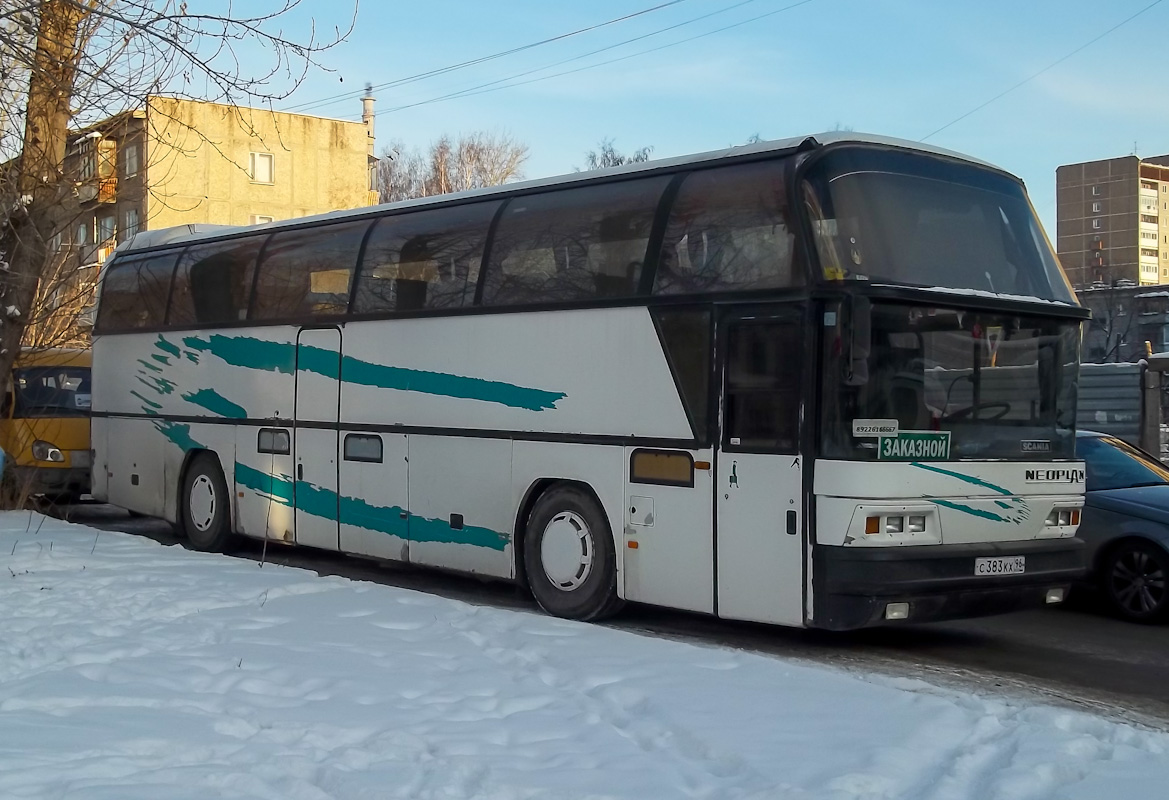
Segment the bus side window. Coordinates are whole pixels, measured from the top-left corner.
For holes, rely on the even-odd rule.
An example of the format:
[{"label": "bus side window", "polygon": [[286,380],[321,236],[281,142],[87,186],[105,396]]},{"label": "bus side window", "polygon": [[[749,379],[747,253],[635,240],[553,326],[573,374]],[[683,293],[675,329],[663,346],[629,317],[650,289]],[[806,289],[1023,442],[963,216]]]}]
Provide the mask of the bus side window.
[{"label": "bus side window", "polygon": [[236,322],[246,317],[256,259],[265,237],[252,236],[189,248],[183,255],[175,272],[167,321],[170,326],[183,326],[196,324]]},{"label": "bus side window", "polygon": [[367,219],[358,222],[337,223],[274,233],[265,247],[256,282],[256,296],[249,316],[253,319],[276,319],[309,316],[332,316],[347,312],[352,274],[356,266],[361,244],[371,224]]},{"label": "bus side window", "polygon": [[637,295],[656,207],[671,177],[661,176],[549,192],[514,198],[503,212],[488,256],[483,305],[509,305],[584,300],[609,297],[628,297]]},{"label": "bus side window", "polygon": [[404,312],[427,309],[448,309],[472,306],[488,230],[499,205],[498,201],[463,205],[396,215],[379,219],[369,237],[358,273],[353,313],[360,314]]},{"label": "bus side window", "polygon": [[179,251],[171,251],[132,260],[120,259],[109,266],[102,287],[102,295],[97,323],[99,329],[112,330],[163,326],[173,272]]},{"label": "bus side window", "polygon": [[793,265],[794,240],[786,192],[786,160],[771,161],[696,171],[685,178],[671,209],[655,280],[655,294],[670,294],[788,287],[803,284],[803,276]]}]

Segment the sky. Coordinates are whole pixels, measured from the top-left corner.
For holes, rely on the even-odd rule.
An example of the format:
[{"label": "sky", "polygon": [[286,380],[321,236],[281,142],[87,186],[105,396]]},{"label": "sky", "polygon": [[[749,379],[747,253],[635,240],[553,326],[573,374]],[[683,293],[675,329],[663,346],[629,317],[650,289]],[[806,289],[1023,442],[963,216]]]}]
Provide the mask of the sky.
[{"label": "sky", "polygon": [[[482,131],[507,132],[531,148],[524,177],[535,178],[571,172],[606,137],[622,152],[651,145],[654,158],[682,155],[740,144],[756,133],[767,140],[841,128],[918,140],[1063,58],[1153,2],[1149,0],[1069,0],[950,2],[920,0],[774,0],[683,0],[627,20],[451,72],[376,90],[378,148],[394,139],[420,148],[441,135]],[[1169,104],[1161,103],[1155,38],[1169,23],[1169,2],[1158,2],[1141,15],[1021,87],[928,139],[930,143],[988,160],[1024,178],[1045,227],[1054,235],[1054,172],[1059,164],[1139,153],[1148,156],[1169,152]],[[344,94],[504,51],[660,5],[670,0],[510,0],[494,3],[454,0],[414,2],[362,0],[349,38],[320,57],[327,70],[315,72],[278,108],[358,120],[361,102]],[[353,9],[345,0],[305,0],[286,23],[291,31],[314,23],[320,33],[347,24]],[[583,71],[436,103],[435,98],[510,78],[525,81],[583,67]],[[304,108],[304,104],[331,98],[336,102]]]}]

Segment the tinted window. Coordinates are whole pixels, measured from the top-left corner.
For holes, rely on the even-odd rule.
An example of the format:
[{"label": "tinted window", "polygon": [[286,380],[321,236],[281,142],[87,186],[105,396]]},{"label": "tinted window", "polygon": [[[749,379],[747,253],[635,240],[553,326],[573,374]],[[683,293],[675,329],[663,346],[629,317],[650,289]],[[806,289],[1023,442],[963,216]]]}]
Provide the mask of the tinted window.
[{"label": "tinted window", "polygon": [[175,276],[168,322],[171,326],[184,326],[198,324],[236,322],[246,317],[256,259],[265,237],[258,236],[192,247],[187,250],[180,260]]},{"label": "tinted window", "polygon": [[53,366],[41,366],[15,370],[16,399],[15,418],[79,416],[88,415],[91,404],[90,367]]},{"label": "tinted window", "polygon": [[257,444],[257,452],[262,453],[288,455],[290,451],[290,436],[289,431],[285,429],[262,428],[258,431]]},{"label": "tinted window", "polygon": [[695,430],[695,434],[700,441],[706,441],[709,381],[711,366],[711,334],[710,311],[706,309],[659,308],[652,310],[669,364]]},{"label": "tinted window", "polygon": [[1076,455],[1085,460],[1086,474],[1086,491],[1094,491],[1143,486],[1169,484],[1169,469],[1120,439],[1112,437],[1078,437],[1076,444]]},{"label": "tinted window", "polygon": [[159,326],[164,322],[168,295],[178,251],[132,260],[120,259],[110,266],[103,282],[97,324],[100,329],[126,329]]},{"label": "tinted window", "polygon": [[786,190],[787,161],[771,161],[699,171],[686,177],[671,209],[655,281],[655,293],[666,294],[786,287],[804,282],[799,269],[793,269],[793,228]]},{"label": "tinted window", "polygon": [[992,170],[945,159],[902,151],[864,148],[830,151],[810,169],[802,194],[812,222],[823,277],[827,280],[860,279],[1015,294],[1073,303],[1075,298],[1022,186],[1016,180]]},{"label": "tinted window", "polygon": [[380,435],[348,434],[344,438],[343,451],[344,459],[350,461],[372,462],[381,463],[383,458],[382,441]]},{"label": "tinted window", "polygon": [[742,322],[729,329],[726,371],[725,444],[734,447],[794,452],[798,445],[801,349],[803,333],[798,325],[786,322]]},{"label": "tinted window", "polygon": [[637,293],[654,213],[668,176],[514,198],[505,209],[492,244],[483,301],[487,306],[628,296]]},{"label": "tinted window", "polygon": [[426,308],[458,308],[472,305],[487,233],[498,203],[481,203],[380,218],[370,237],[362,262],[354,309],[354,313],[368,313],[416,310]]},{"label": "tinted window", "polygon": [[356,265],[361,243],[371,223],[367,220],[274,233],[265,248],[256,283],[256,295],[250,317],[254,319],[274,319],[304,316],[325,316],[343,314],[347,311],[351,277]]}]

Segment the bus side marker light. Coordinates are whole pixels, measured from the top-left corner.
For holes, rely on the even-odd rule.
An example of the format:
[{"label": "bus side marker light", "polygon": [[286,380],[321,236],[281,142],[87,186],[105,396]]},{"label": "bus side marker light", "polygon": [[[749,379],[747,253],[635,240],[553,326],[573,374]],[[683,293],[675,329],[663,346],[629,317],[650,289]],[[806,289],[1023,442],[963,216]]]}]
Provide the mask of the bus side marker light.
[{"label": "bus side marker light", "polygon": [[1080,509],[1073,509],[1071,513],[1071,524],[1078,526],[1080,523],[1080,519],[1081,513]]},{"label": "bus side marker light", "polygon": [[704,461],[696,461],[694,464],[694,468],[698,470],[710,470],[711,466],[710,462]]},{"label": "bus side marker light", "polygon": [[880,516],[870,516],[866,518],[865,525],[865,534],[878,534],[880,531]]},{"label": "bus side marker light", "polygon": [[630,549],[638,549],[639,545],[637,541],[632,540],[627,542],[627,547]]},{"label": "bus side marker light", "polygon": [[909,615],[909,603],[903,602],[899,603],[891,603],[886,605],[885,610],[885,619],[890,620],[901,620],[908,619]]}]

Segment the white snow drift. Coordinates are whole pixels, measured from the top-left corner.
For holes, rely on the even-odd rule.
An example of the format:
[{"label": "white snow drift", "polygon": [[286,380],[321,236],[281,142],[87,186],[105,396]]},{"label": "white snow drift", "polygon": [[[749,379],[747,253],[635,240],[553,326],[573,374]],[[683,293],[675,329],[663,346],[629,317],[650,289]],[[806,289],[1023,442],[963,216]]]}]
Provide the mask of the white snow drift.
[{"label": "white snow drift", "polygon": [[689,645],[526,613],[475,606],[410,591],[161,546],[151,541],[9,512],[0,519],[0,720],[0,797],[9,798],[396,798],[854,798],[1085,799],[1161,795],[1169,784],[1169,736],[1075,712],[989,696],[965,696],[918,681],[873,678],[727,649]]}]

